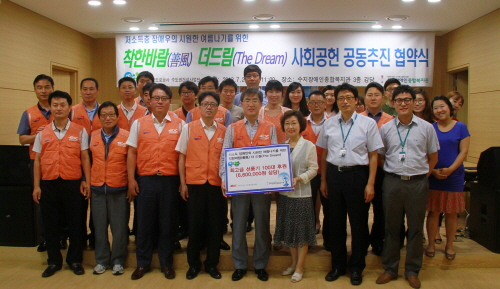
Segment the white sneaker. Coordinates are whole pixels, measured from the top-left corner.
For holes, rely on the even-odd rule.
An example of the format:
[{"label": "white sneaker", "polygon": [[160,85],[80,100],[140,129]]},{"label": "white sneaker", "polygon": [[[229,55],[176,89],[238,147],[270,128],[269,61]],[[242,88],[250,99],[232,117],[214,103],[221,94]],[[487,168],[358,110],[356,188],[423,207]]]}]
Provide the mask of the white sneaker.
[{"label": "white sneaker", "polygon": [[99,264],[96,266],[95,267],[93,273],[95,275],[103,274],[106,271],[107,267]]},{"label": "white sneaker", "polygon": [[115,275],[122,275],[124,273],[124,269],[122,265],[114,265],[112,270],[112,274]]}]

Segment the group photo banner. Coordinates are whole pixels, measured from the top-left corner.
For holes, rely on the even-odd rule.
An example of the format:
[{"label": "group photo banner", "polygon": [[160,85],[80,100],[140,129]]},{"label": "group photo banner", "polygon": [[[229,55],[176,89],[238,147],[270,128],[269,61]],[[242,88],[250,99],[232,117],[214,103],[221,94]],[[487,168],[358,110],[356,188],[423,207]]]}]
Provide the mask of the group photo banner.
[{"label": "group photo banner", "polygon": [[264,193],[286,191],[293,191],[293,176],[290,158],[290,149],[289,144],[279,144],[281,145],[257,146],[250,147],[228,148],[224,149],[225,161],[225,177],[226,195],[250,194],[257,193]]},{"label": "group photo banner", "polygon": [[163,33],[141,34],[116,34],[116,57],[117,79],[127,76],[134,77],[142,71],[149,71],[153,73],[156,82],[178,87],[183,81],[192,81],[196,83],[205,76],[215,76],[221,81],[231,77],[239,85],[245,86],[243,71],[246,65],[257,64],[262,70],[262,86],[270,80],[278,80],[286,87],[292,82],[299,82],[305,86],[337,85],[346,82],[356,86],[364,86],[373,81],[383,83],[389,78],[398,78],[402,83],[417,87],[432,87],[433,76],[435,35],[430,32],[268,32],[222,33]]}]

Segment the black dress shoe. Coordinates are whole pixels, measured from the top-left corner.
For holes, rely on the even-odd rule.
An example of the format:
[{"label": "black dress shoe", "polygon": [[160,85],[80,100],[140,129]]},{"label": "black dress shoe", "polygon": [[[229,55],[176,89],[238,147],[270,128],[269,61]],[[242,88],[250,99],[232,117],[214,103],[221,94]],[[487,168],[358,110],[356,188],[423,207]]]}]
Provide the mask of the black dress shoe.
[{"label": "black dress shoe", "polygon": [[375,255],[380,256],[382,256],[383,247],[379,246],[372,246],[372,251]]},{"label": "black dress shoe", "polygon": [[268,281],[269,275],[266,271],[265,269],[256,269],[255,272],[256,273],[259,280],[264,281]]},{"label": "black dress shoe", "polygon": [[182,249],[179,241],[175,241],[174,246],[174,250],[181,250]]},{"label": "black dress shoe", "polygon": [[246,273],[248,271],[245,269],[237,269],[233,272],[232,277],[232,281],[238,281],[242,279]]},{"label": "black dress shoe", "polygon": [[221,274],[217,268],[215,267],[207,267],[209,268],[205,268],[205,270],[212,278],[217,279],[221,279]]},{"label": "black dress shoe", "polygon": [[60,249],[62,250],[66,250],[67,248],[67,240],[63,239],[65,240],[60,240]]},{"label": "black dress shoe", "polygon": [[37,252],[45,252],[47,250],[46,245],[46,241],[42,241],[37,248]]},{"label": "black dress shoe", "polygon": [[227,251],[231,249],[229,245],[223,240],[222,240],[220,245],[220,249],[223,250]]},{"label": "black dress shoe", "polygon": [[195,278],[199,274],[200,270],[199,268],[191,267],[190,267],[186,273],[186,279],[191,280]]},{"label": "black dress shoe", "polygon": [[252,224],[247,222],[246,225],[246,232],[251,232],[253,228],[252,229]]},{"label": "black dress shoe", "polygon": [[176,236],[176,240],[180,240],[184,239],[189,236],[189,234],[187,230],[183,230],[179,232],[178,232]]},{"label": "black dress shoe", "polygon": [[165,278],[170,279],[174,279],[176,277],[176,273],[173,267],[162,267],[161,270],[164,274]]},{"label": "black dress shoe", "polygon": [[73,272],[74,274],[79,275],[83,275],[85,273],[84,269],[81,264],[82,263],[72,263],[70,266],[70,268]]},{"label": "black dress shoe", "polygon": [[45,277],[49,277],[55,274],[57,271],[61,270],[62,266],[58,265],[48,265],[48,266],[42,274],[42,277],[47,278]]},{"label": "black dress shoe", "polygon": [[335,269],[331,271],[325,276],[325,280],[329,282],[331,282],[337,280],[340,276],[345,275],[345,272],[341,272],[337,269]]},{"label": "black dress shoe", "polygon": [[151,268],[149,266],[147,267],[137,267],[135,271],[132,273],[131,278],[133,280],[137,280],[143,277],[146,273],[150,272]]},{"label": "black dress shoe", "polygon": [[352,285],[360,285],[362,282],[362,274],[357,272],[352,272],[351,275],[350,280]]}]

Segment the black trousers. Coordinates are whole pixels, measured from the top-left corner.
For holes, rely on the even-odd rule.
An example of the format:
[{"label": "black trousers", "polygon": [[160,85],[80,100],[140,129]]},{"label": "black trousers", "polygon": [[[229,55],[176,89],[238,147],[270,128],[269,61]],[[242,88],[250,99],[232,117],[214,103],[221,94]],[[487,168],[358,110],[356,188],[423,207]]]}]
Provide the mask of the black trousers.
[{"label": "black trousers", "polygon": [[313,202],[313,208],[316,208],[317,194],[320,194],[320,199],[323,209],[323,224],[322,233],[324,242],[323,245],[326,246],[331,246],[331,242],[329,218],[329,203],[328,199],[324,197],[319,191],[321,183],[321,175],[319,174],[310,181],[311,185],[312,194]]},{"label": "black trousers", "polygon": [[383,208],[383,193],[382,186],[385,174],[382,168],[378,167],[374,187],[375,195],[371,202],[373,207],[373,212],[374,216],[370,236],[370,244],[374,247],[383,248],[385,233],[385,220]]},{"label": "black trousers", "polygon": [[59,178],[55,180],[44,180],[40,181],[41,193],[40,201],[45,237],[47,244],[48,264],[61,266],[63,259],[60,250],[60,238],[61,228],[64,224],[68,224],[69,245],[66,258],[68,264],[83,262],[83,252],[86,241],[86,225],[87,203],[84,197],[80,192],[80,180],[64,180]]},{"label": "black trousers", "polygon": [[137,179],[139,187],[139,192],[137,198],[137,207],[136,211],[138,224],[136,239],[136,254],[138,267],[146,267],[151,266],[154,243],[154,234],[155,222],[158,221],[159,227],[158,254],[161,267],[172,267],[173,263],[173,259],[175,236],[177,231],[175,227],[177,223],[176,200],[180,181],[178,175],[170,176],[161,176],[153,175],[151,176],[139,176]]},{"label": "black trousers", "polygon": [[[339,172],[332,164],[328,163],[327,176],[330,222],[332,246],[331,256],[332,258],[332,269],[336,269],[344,273],[348,267],[351,272],[356,272],[361,273],[366,266],[365,259],[369,238],[368,217],[369,203],[365,203],[364,196],[364,190],[366,186],[368,178],[368,167],[349,172]],[[352,253],[348,262],[346,240],[347,237],[346,226],[347,217],[348,215],[351,228],[352,246]]]},{"label": "black trousers", "polygon": [[189,195],[187,203],[190,233],[187,248],[187,258],[190,267],[201,268],[200,253],[201,246],[207,244],[207,256],[204,263],[205,267],[215,267],[219,264],[220,250],[220,246],[223,236],[223,228],[221,224],[225,219],[225,214],[227,206],[227,200],[222,194],[220,186],[211,186],[208,182],[202,185],[188,185],[188,191]]}]

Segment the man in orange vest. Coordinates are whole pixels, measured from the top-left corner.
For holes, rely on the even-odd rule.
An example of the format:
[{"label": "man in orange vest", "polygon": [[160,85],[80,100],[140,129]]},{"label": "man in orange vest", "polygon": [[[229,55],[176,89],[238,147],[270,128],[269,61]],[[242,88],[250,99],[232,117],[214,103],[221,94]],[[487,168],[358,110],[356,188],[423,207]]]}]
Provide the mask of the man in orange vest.
[{"label": "man in orange vest", "polygon": [[[127,147],[126,142],[129,136],[129,132],[119,128],[117,124],[119,111],[116,105],[110,101],[106,101],[98,108],[98,117],[103,129],[92,131],[89,148],[93,159],[91,170],[91,188],[92,192],[91,211],[94,226],[95,242],[95,254],[96,264],[93,274],[97,275],[105,272],[111,266],[113,275],[122,275],[124,270],[123,266],[128,255],[128,224],[130,213],[127,198],[128,185],[127,172]],[[110,226],[113,239],[111,252],[108,238],[108,226]]]},{"label": "man in orange vest", "polygon": [[[385,174],[383,170],[383,163],[378,163],[377,171],[374,185],[375,195],[371,202],[373,207],[373,222],[370,235],[370,245],[371,243],[373,253],[378,256],[382,255],[385,233],[385,221],[383,207],[383,193],[382,186]],[[365,89],[365,103],[367,110],[361,114],[369,117],[375,120],[379,129],[386,123],[393,120],[394,116],[388,114],[382,110],[382,107],[384,99],[384,88],[379,83],[373,82],[367,85]],[[405,231],[403,226],[403,232]]]},{"label": "man in orange vest", "polygon": [[[325,122],[329,117],[325,111],[326,105],[326,97],[324,93],[318,90],[310,93],[309,98],[308,107],[311,113],[307,118],[307,128],[300,134],[306,139],[315,144],[322,128]],[[319,194],[320,201],[323,208],[323,237],[325,250],[331,251],[331,242],[328,217],[329,215],[329,206],[328,199]],[[311,185],[314,207],[316,209],[317,197],[321,182],[321,166],[318,170],[318,175],[311,180]],[[318,165],[321,165],[321,157],[323,149],[317,146],[316,148]],[[316,222],[317,233],[319,233],[319,205],[315,216]]]},{"label": "man in orange vest", "polygon": [[72,112],[71,121],[80,125],[84,127],[89,135],[93,131],[101,128],[101,123],[98,117],[95,117],[97,111],[99,107],[99,103],[97,101],[97,97],[99,93],[98,83],[96,79],[92,78],[86,78],[81,81],[80,90],[82,98],[82,102],[72,107]]},{"label": "man in orange vest", "polygon": [[154,83],[155,79],[152,73],[148,71],[143,71],[137,75],[136,82],[137,83],[136,94],[138,95],[134,100],[136,103],[146,108],[148,108],[147,100],[144,96],[144,92],[143,87],[148,83]]},{"label": "man in orange vest", "polygon": [[[163,84],[154,84],[150,90],[150,105],[153,113],[135,121],[131,128],[129,137],[127,141],[128,148],[127,167],[128,174],[129,198],[137,197],[137,207],[135,213],[138,220],[138,229],[136,237],[136,249],[137,267],[131,277],[133,281],[142,278],[151,268],[153,249],[153,234],[155,221],[159,222],[158,256],[160,260],[161,269],[167,279],[174,279],[176,274],[173,265],[173,256],[176,231],[175,227],[176,223],[175,205],[180,183],[179,178],[178,162],[179,154],[175,148],[184,124],[182,120],[168,113],[172,95],[170,88]],[[138,176],[135,180],[136,172]]]},{"label": "man in orange vest", "polygon": [[227,203],[221,191],[221,180],[219,176],[219,162],[226,128],[213,120],[221,99],[216,92],[204,92],[197,97],[200,104],[201,118],[184,126],[176,148],[179,153],[179,169],[181,185],[181,196],[187,203],[190,234],[187,249],[187,257],[189,265],[189,269],[185,275],[188,280],[195,278],[199,273],[201,265],[200,256],[200,244],[207,244],[207,257],[204,263],[206,272],[213,278],[220,279],[221,275],[217,268],[220,255],[220,244],[222,240],[223,231],[221,224],[225,218],[224,214]]},{"label": "man in orange vest", "polygon": [[[48,102],[48,95],[53,92],[54,82],[52,78],[44,74],[40,74],[34,79],[33,83],[34,89],[38,102],[36,105],[29,108],[23,112],[18,128],[17,132],[19,135],[19,141],[21,145],[29,145],[30,165],[30,170],[33,178],[33,165],[36,154],[32,149],[36,134],[43,130],[47,124],[49,124],[53,119]],[[41,241],[37,249],[38,252],[42,252],[46,251],[46,243],[43,228],[43,223],[41,215],[40,207],[37,203],[36,208],[37,218]]]},{"label": "man in orange vest", "polygon": [[118,81],[119,89],[119,94],[122,100],[121,104],[118,107],[119,111],[121,112],[118,118],[118,126],[123,129],[129,131],[132,124],[135,120],[142,117],[146,115],[146,108],[134,101],[134,99],[136,88],[136,83],[134,79],[129,77],[123,77]]},{"label": "man in orange vest", "polygon": [[90,163],[88,151],[88,135],[83,127],[70,121],[67,116],[71,110],[72,98],[67,92],[55,91],[50,94],[48,100],[55,120],[44,128],[36,137],[33,149],[36,153],[34,164],[34,183],[33,198],[36,203],[40,203],[41,207],[47,244],[48,266],[41,277],[50,277],[57,271],[61,269],[63,260],[59,246],[60,223],[67,222],[69,229],[69,237],[70,243],[66,258],[67,263],[76,275],[84,275],[84,270],[81,264],[83,260],[83,252],[86,235],[86,201],[90,196],[90,188],[86,180],[90,180]]},{"label": "man in orange vest", "polygon": [[189,111],[196,107],[196,99],[199,90],[197,85],[193,82],[189,81],[185,81],[180,85],[178,90],[182,104],[183,105],[173,112],[180,118],[185,121]]},{"label": "man in orange vest", "polygon": [[[258,279],[262,281],[267,281],[269,276],[265,269],[269,260],[270,230],[269,226],[270,216],[271,195],[266,193],[238,195],[232,197],[233,217],[233,228],[232,257],[235,268],[236,269],[232,275],[232,280],[237,281],[243,278],[247,271],[248,257],[248,248],[246,240],[246,224],[249,212],[250,205],[252,205],[255,221],[255,242],[253,258],[253,263]],[[263,94],[255,86],[244,91],[241,95],[241,105],[244,111],[245,118],[231,125],[226,131],[223,148],[256,146],[277,144],[276,129],[274,125],[270,122],[265,120],[259,119],[259,111],[262,106]],[[219,175],[223,181],[225,178],[225,163],[224,152],[221,151],[220,170]],[[224,182],[222,182],[222,190],[225,196],[226,187]]]}]

